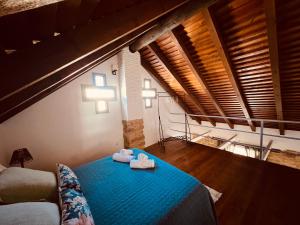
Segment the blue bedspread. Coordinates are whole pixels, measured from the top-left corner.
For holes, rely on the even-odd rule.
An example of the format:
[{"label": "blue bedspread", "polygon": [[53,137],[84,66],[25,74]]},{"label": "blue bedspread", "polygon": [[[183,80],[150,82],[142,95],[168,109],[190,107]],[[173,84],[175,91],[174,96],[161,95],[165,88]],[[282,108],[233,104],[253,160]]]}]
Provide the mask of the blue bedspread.
[{"label": "blue bedspread", "polygon": [[156,168],[151,170],[132,170],[127,163],[114,162],[110,156],[81,166],[74,170],[80,181],[85,196],[91,209],[96,225],[139,225],[162,224],[172,224],[211,225],[216,224],[215,220],[214,211],[209,193],[205,187],[196,179],[180,170],[150,154],[138,149],[134,149],[134,154],[136,155],[141,152],[145,153],[155,160],[156,164]]}]

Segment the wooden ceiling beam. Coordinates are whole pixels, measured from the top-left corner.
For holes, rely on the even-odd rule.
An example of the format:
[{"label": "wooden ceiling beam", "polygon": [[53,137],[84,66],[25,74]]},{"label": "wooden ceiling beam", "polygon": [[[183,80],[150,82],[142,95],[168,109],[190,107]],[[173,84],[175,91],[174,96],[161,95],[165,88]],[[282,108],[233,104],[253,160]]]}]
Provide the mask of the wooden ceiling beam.
[{"label": "wooden ceiling beam", "polygon": [[[140,1],[136,4],[131,5],[110,15],[94,20],[83,26],[79,26],[58,36],[53,36],[48,39],[23,50],[17,51],[9,55],[0,55],[0,75],[0,82],[3,86],[0,90],[0,122],[5,120],[56,90],[54,87],[61,87],[68,82],[83,73],[78,73],[81,69],[95,60],[95,57],[102,58],[101,53],[110,51],[118,46],[126,47],[137,38],[157,24],[161,18],[181,6],[185,0],[166,0],[157,4],[160,0],[153,0],[151,1]],[[147,11],[146,9],[152,9]]]},{"label": "wooden ceiling beam", "polygon": [[31,10],[29,14],[28,12],[29,21],[31,29],[28,29],[28,26],[26,31],[28,32],[32,29],[32,36],[36,39],[43,41],[54,35],[54,32],[56,32],[56,17],[58,6],[58,4],[51,4],[51,5],[33,10]]},{"label": "wooden ceiling beam", "polygon": [[[171,32],[171,38],[173,42],[176,46],[180,53],[183,57],[191,70],[195,77],[202,87],[206,93],[212,101],[213,104],[221,116],[226,117],[226,115],[224,111],[210,90],[210,89],[201,72],[197,66],[185,45],[180,33],[178,32],[181,27],[180,27],[173,29]],[[228,119],[224,119],[228,126],[233,129],[234,127],[233,123]]]},{"label": "wooden ceiling beam", "polygon": [[[223,64],[228,75],[229,80],[237,97],[237,99],[241,107],[245,117],[246,118],[250,119],[251,117],[250,113],[250,109],[246,103],[246,100],[242,93],[242,89],[241,88],[238,79],[237,81],[237,76],[232,64],[228,51],[217,28],[217,26],[209,10],[210,9],[203,9],[202,12],[203,15],[211,36],[216,47],[221,60],[222,60]],[[256,131],[256,128],[254,124],[251,120],[247,121],[252,131]]]},{"label": "wooden ceiling beam", "polygon": [[0,3],[0,17],[8,15],[13,14],[20,12],[37,8],[51,4],[52,4],[63,1],[65,0],[28,0],[24,1],[8,0],[1,0]]},{"label": "wooden ceiling beam", "polygon": [[69,31],[67,30],[75,29],[78,21],[81,4],[82,0],[67,0],[57,4],[58,6],[56,16],[56,32],[63,33]]},{"label": "wooden ceiling beam", "polygon": [[[168,61],[166,57],[159,48],[159,46],[154,42],[149,45],[148,46],[148,47],[153,55],[155,55],[161,66],[163,66],[165,70],[175,78],[182,87],[186,93],[187,93],[194,104],[195,105],[196,105],[198,109],[203,115],[207,115],[206,111],[205,110],[199,101],[198,97],[193,93],[181,78],[173,68]],[[216,125],[214,121],[211,118],[207,117],[206,119],[214,126]]]},{"label": "wooden ceiling beam", "polygon": [[[146,31],[150,29],[158,23],[158,19],[162,16],[182,5],[182,0],[166,0],[163,5],[157,6],[152,1],[143,1],[121,11],[117,12],[108,18],[105,17],[62,34],[56,37],[52,37],[40,43],[6,57],[1,58],[0,63],[0,74],[11,74],[11,76],[0,76],[0,82],[5,87],[0,89],[0,99],[4,98],[13,92],[28,86],[46,77],[53,75],[58,71],[63,69],[98,50],[145,26],[148,26],[139,36]],[[134,12],[143,10],[150,7],[153,7],[153,13],[139,14]],[[22,79],[14,79],[18,74],[22,74]],[[119,18],[123,18],[121,24]],[[165,7],[170,7],[167,11]],[[160,0],[154,0],[158,2]],[[151,26],[147,25],[152,24]]]},{"label": "wooden ceiling beam", "polygon": [[54,76],[50,76],[44,79],[39,82],[34,84],[29,88],[23,90],[0,102],[0,123],[4,121],[33,104],[77,78],[83,74],[89,71],[96,66],[102,63],[106,60],[115,55],[122,49],[127,46],[134,39],[145,29],[140,27],[140,29],[94,52],[90,55],[82,59],[78,62],[67,67],[57,72]]},{"label": "wooden ceiling beam", "polygon": [[[279,64],[278,49],[277,32],[276,15],[275,0],[265,0],[264,2],[265,8],[268,36],[269,50],[271,69],[272,75],[273,87],[275,102],[277,117],[278,120],[284,120],[283,115],[282,98],[281,94],[280,77]],[[283,123],[279,123],[279,129],[280,135],[284,135],[284,125]]]},{"label": "wooden ceiling beam", "polygon": [[99,0],[82,0],[81,3],[80,9],[77,22],[77,25],[83,25],[89,22],[89,20],[92,20],[92,16],[94,13],[97,7],[103,1]]},{"label": "wooden ceiling beam", "polygon": [[[144,68],[153,78],[157,83],[161,85],[161,87],[173,97],[177,97],[178,96],[174,90],[167,84],[167,82],[162,79],[159,75],[152,67],[149,62],[148,63],[145,59],[141,58],[141,64]],[[183,100],[179,97],[177,98],[177,102],[182,109],[187,113],[190,114],[194,114],[194,113]],[[200,124],[201,124],[201,120],[200,117],[190,117],[195,120]]]},{"label": "wooden ceiling beam", "polygon": [[171,14],[164,19],[156,26],[143,35],[130,45],[130,49],[133,53],[139,50],[153,42],[163,34],[170,31],[174,28],[181,24],[182,22],[191,17],[198,12],[202,8],[208,7],[208,6],[212,4],[217,0],[192,0],[187,3],[187,4],[180,8],[176,10]]}]

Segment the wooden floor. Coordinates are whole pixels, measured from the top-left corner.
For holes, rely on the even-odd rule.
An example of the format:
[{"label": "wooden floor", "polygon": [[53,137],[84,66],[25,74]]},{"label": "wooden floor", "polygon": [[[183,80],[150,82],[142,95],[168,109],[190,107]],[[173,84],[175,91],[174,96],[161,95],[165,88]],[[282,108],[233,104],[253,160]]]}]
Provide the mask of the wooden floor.
[{"label": "wooden floor", "polygon": [[216,204],[216,210],[220,225],[300,225],[300,170],[233,154],[232,153],[194,143],[187,143],[179,141],[167,142],[165,152],[163,152],[158,144],[147,147],[146,151],[168,162],[199,179],[203,183],[224,194]]}]

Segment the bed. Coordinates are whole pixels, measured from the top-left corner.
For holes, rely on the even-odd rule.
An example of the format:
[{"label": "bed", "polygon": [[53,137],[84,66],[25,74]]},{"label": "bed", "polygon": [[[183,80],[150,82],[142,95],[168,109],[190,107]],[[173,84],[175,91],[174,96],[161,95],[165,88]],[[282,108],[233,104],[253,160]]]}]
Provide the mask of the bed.
[{"label": "bed", "polygon": [[147,170],[136,170],[132,169],[125,163],[115,162],[109,157],[94,161],[74,169],[74,171],[78,177],[83,191],[91,210],[96,225],[143,225],[162,224],[183,225],[187,224],[192,225],[213,225],[217,224],[214,208],[214,204],[207,189],[200,181],[173,166],[146,152],[138,149],[134,149],[134,156],[142,152],[156,161],[156,168]]}]

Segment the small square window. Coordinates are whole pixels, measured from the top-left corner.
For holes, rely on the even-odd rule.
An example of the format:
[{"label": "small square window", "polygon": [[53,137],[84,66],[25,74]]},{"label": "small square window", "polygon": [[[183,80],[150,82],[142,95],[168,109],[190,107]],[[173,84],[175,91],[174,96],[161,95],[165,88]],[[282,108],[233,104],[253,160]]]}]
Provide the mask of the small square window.
[{"label": "small square window", "polygon": [[98,114],[103,113],[107,113],[109,111],[108,108],[108,103],[105,101],[97,101],[96,104],[96,113]]},{"label": "small square window", "polygon": [[83,99],[83,101],[115,101],[117,100],[116,89],[114,86],[103,86],[103,87],[88,85],[81,85],[82,89]]},{"label": "small square window", "polygon": [[146,89],[142,90],[142,97],[145,98],[156,98],[156,89]]},{"label": "small square window", "polygon": [[104,74],[93,73],[93,82],[95,86],[106,86],[106,75]]},{"label": "small square window", "polygon": [[151,85],[151,80],[149,79],[144,79],[144,88],[146,89],[150,89]]},{"label": "small square window", "polygon": [[146,99],[145,100],[145,108],[152,108],[152,100],[148,98]]}]

